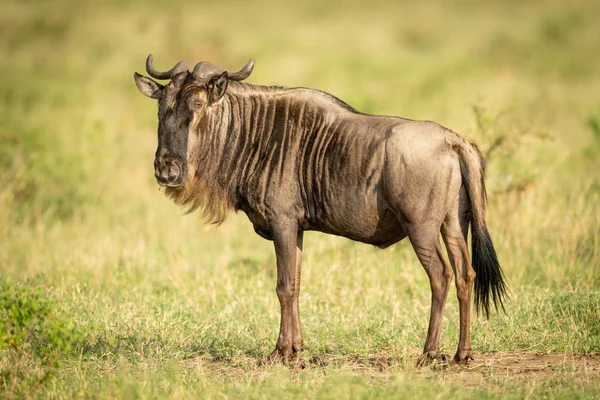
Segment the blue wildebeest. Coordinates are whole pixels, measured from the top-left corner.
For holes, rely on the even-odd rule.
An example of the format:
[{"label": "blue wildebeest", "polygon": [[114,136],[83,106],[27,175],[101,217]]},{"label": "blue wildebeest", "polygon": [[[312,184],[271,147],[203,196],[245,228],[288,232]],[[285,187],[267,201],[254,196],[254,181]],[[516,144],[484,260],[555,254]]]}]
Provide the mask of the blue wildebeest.
[{"label": "blue wildebeest", "polygon": [[[210,62],[199,62],[191,72],[183,61],[165,73],[154,70],[150,54],[146,62],[146,71],[152,78],[170,80],[165,86],[135,72],[135,84],[144,95],[158,100],[158,144],[154,164],[156,179],[174,201],[192,211],[199,209],[210,222],[221,223],[229,210],[242,210],[253,224],[257,234],[274,242],[277,267],[276,291],[281,307],[280,333],[274,350],[266,359],[287,361],[296,359],[303,346],[298,300],[300,285],[303,232],[313,230],[341,236],[384,248],[408,237],[429,278],[432,295],[429,327],[420,364],[447,360],[439,346],[441,319],[450,283],[454,272],[460,313],[460,336],[454,362],[467,362],[473,356],[470,340],[470,299],[474,282],[476,308],[488,315],[491,303],[502,307],[507,288],[486,224],[486,194],[484,182],[484,160],[477,148],[452,131],[434,122],[360,113],[334,96],[314,89],[251,85],[240,82],[251,74],[254,64],[252,59],[238,72],[229,72]],[[467,236],[470,225],[472,236],[472,264],[468,255]],[[444,257],[439,238],[441,232],[449,257],[449,264]]]}]

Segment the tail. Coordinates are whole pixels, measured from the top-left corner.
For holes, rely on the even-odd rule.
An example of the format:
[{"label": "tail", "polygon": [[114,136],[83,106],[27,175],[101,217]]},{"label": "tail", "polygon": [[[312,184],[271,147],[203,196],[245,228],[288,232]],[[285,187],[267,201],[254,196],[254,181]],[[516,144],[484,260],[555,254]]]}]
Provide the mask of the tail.
[{"label": "tail", "polygon": [[475,293],[474,297],[477,313],[483,313],[489,319],[490,298],[496,311],[500,308],[505,311],[503,302],[507,297],[507,286],[504,275],[498,260],[496,252],[485,222],[487,197],[484,180],[485,160],[476,146],[461,139],[453,146],[460,156],[460,163],[463,182],[469,197],[471,205],[472,263],[477,276],[474,283]]}]

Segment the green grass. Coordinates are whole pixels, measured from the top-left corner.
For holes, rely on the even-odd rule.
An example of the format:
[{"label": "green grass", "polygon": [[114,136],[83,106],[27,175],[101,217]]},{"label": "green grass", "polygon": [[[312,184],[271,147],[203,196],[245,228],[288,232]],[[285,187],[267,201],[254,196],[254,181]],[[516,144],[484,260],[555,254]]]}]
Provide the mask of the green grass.
[{"label": "green grass", "polygon": [[[288,396],[302,398],[498,398],[600,398],[599,374],[571,363],[541,374],[524,370],[508,373],[487,364],[475,370],[419,371],[414,366],[426,335],[430,293],[427,278],[407,241],[384,250],[313,232],[305,234],[301,304],[306,368],[256,365],[275,345],[279,322],[272,244],[255,235],[244,215],[233,215],[220,227],[204,225],[196,215],[185,215],[158,190],[151,171],[156,142],[156,105],[138,93],[131,75],[143,71],[146,54],[153,52],[157,69],[168,69],[181,58],[193,63],[206,59],[236,70],[251,56],[257,60],[251,83],[314,87],[333,93],[362,111],[438,121],[477,143],[489,159],[487,177],[490,199],[488,223],[512,292],[506,313],[487,319],[473,316],[472,339],[477,359],[521,352],[594,354],[600,352],[600,64],[598,28],[600,8],[594,1],[546,2],[359,2],[191,2],[44,2],[8,0],[0,13],[0,289],[0,398],[267,398]],[[442,347],[452,355],[458,339],[458,304],[452,288],[442,327]]]}]

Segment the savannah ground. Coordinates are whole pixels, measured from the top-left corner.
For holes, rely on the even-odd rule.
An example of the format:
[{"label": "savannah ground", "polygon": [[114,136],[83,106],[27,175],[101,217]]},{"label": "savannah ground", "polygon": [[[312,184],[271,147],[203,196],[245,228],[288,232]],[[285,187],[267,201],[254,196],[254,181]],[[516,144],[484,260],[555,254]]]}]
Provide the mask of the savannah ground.
[{"label": "savannah ground", "polygon": [[[234,2],[35,1],[3,0],[0,25],[0,397],[7,398],[349,398],[542,398],[600,398],[600,5],[597,1],[411,2],[282,2],[266,0]],[[469,365],[441,371],[414,368],[426,336],[430,294],[428,279],[407,241],[384,250],[313,232],[305,234],[301,305],[305,341],[304,366],[257,365],[273,349],[278,332],[279,307],[275,293],[275,262],[272,244],[256,236],[245,216],[232,214],[222,226],[211,226],[171,204],[156,187],[152,165],[156,143],[156,105],[135,89],[133,71],[144,72],[144,59],[152,51],[157,69],[167,69],[182,58],[193,64],[204,59],[238,70],[252,55],[257,61],[250,83],[313,87],[331,92],[361,111],[437,121],[478,144],[488,159],[489,227],[512,293],[504,314],[473,318],[472,337],[476,360]],[[456,292],[451,289],[442,328],[442,348],[453,356],[459,336]]]}]

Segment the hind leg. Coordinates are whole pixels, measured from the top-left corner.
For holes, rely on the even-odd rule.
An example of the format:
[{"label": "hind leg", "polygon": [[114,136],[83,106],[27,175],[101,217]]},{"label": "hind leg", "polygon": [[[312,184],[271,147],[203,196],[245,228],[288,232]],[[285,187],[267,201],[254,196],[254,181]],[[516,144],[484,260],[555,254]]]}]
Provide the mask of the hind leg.
[{"label": "hind leg", "polygon": [[407,232],[412,245],[429,278],[432,293],[429,325],[426,342],[425,341],[423,356],[419,359],[418,366],[426,365],[437,359],[439,361],[446,363],[446,356],[441,352],[439,343],[440,339],[441,322],[450,282],[452,278],[452,271],[443,257],[442,251],[439,239],[440,225],[429,222],[423,224],[415,224],[408,226]]},{"label": "hind leg", "polygon": [[469,220],[468,215],[468,201],[463,189],[461,194],[444,220],[441,231],[448,253],[451,264],[455,274],[455,280],[459,305],[460,323],[460,335],[458,347],[454,360],[458,363],[474,359],[470,341],[470,308],[471,296],[475,274],[470,261],[468,252],[468,248],[466,240],[468,229]]}]

